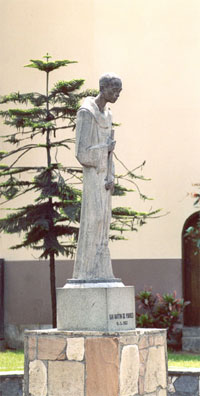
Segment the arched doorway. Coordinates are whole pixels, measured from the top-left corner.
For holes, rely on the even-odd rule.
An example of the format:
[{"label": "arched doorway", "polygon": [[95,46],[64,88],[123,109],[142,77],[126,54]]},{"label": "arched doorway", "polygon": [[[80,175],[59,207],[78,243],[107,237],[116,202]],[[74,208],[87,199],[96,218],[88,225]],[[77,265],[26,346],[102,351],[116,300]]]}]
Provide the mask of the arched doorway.
[{"label": "arched doorway", "polygon": [[200,327],[200,247],[198,248],[196,243],[197,239],[200,239],[200,231],[195,237],[193,231],[192,234],[186,232],[189,227],[193,227],[193,230],[200,230],[200,211],[199,211],[192,214],[186,221],[183,227],[182,236],[182,270],[183,292],[183,297],[185,301],[190,301],[191,303],[185,308],[184,313],[184,326],[195,326]]}]

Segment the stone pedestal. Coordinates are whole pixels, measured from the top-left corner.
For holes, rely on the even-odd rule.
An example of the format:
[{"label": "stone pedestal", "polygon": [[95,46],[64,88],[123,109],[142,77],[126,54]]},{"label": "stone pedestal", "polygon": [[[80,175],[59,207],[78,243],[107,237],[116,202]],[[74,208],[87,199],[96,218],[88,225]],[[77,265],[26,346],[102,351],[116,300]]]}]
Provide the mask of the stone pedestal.
[{"label": "stone pedestal", "polygon": [[64,288],[57,288],[57,326],[58,330],[89,331],[116,331],[131,330],[135,329],[135,301],[134,286],[124,286],[122,282],[114,282],[82,283],[67,283]]},{"label": "stone pedestal", "polygon": [[167,361],[166,334],[165,330],[155,329],[137,329],[132,331],[116,332],[80,332],[60,331],[54,329],[50,330],[25,331],[25,396],[140,396],[167,396]]},{"label": "stone pedestal", "polygon": [[184,326],[183,328],[182,339],[182,350],[185,351],[189,352],[200,353],[200,327],[188,327]]}]

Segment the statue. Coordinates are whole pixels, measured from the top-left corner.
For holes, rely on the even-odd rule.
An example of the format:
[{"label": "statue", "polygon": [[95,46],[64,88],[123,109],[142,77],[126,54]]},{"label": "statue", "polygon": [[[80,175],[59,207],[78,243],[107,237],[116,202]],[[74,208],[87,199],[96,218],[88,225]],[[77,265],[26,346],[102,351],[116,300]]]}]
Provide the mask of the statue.
[{"label": "statue", "polygon": [[97,98],[87,97],[78,113],[76,133],[76,157],[83,167],[83,189],[81,213],[80,227],[77,251],[72,279],[68,279],[64,287],[57,290],[57,325],[59,330],[80,331],[98,331],[103,332],[131,330],[135,328],[135,295],[133,286],[125,286],[120,278],[114,278],[108,245],[111,216],[111,196],[114,184],[113,152],[115,145],[112,128],[112,119],[110,110],[106,106],[107,102],[115,103],[119,96],[122,86],[120,78],[113,74],[105,74],[100,79],[100,91]]},{"label": "statue", "polygon": [[115,146],[114,135],[112,128],[112,116],[110,110],[105,106],[108,102],[112,103],[116,102],[122,89],[122,83],[119,77],[112,73],[102,75],[99,82],[100,91],[97,97],[87,97],[78,112],[77,118],[76,139],[76,157],[83,167],[83,190],[80,227],[76,258],[74,266],[73,279],[78,281],[103,282],[116,281],[113,272],[108,245],[111,216],[111,196],[114,185],[114,170],[112,158],[112,154]]}]

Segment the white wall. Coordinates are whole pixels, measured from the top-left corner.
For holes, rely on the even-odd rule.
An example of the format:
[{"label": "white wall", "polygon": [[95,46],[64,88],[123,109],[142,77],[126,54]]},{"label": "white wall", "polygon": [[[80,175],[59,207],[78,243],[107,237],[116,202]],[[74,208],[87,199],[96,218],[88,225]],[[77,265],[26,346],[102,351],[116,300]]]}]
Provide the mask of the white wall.
[{"label": "white wall", "polygon": [[[146,160],[144,175],[152,178],[152,182],[140,183],[142,190],[155,199],[145,204],[138,201],[134,193],[131,199],[125,200],[125,204],[141,210],[163,208],[163,213],[169,212],[168,215],[156,220],[152,220],[137,233],[131,233],[127,242],[111,243],[111,253],[113,258],[175,258],[181,255],[181,232],[184,221],[195,210],[192,199],[187,194],[193,190],[192,183],[199,181],[200,105],[200,0],[57,0],[56,2],[47,0],[0,0],[0,46],[1,60],[0,64],[1,76],[0,92],[3,94],[19,90],[23,92],[44,90],[43,74],[36,70],[22,68],[31,59],[41,58],[47,51],[56,59],[64,59],[79,60],[78,64],[53,72],[52,84],[59,79],[86,78],[86,87],[98,88],[98,78],[103,72],[114,71],[123,78],[123,91],[119,100],[112,108],[114,120],[123,124],[116,130],[117,142],[116,153],[131,169]],[[22,250],[15,252],[7,250],[10,243],[16,243],[16,236],[0,236],[1,256],[7,259],[29,259],[33,257],[30,251]],[[1,125],[2,132],[6,129]],[[121,168],[116,169],[121,173]]]}]

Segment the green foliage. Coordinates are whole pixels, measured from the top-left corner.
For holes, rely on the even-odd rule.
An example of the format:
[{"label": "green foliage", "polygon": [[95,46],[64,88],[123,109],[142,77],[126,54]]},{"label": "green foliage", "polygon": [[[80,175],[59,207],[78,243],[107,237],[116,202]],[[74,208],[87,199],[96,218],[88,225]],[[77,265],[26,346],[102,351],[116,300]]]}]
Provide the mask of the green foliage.
[{"label": "green foliage", "polygon": [[68,81],[60,81],[57,83],[56,83],[54,87],[51,91],[51,93],[55,95],[56,94],[62,94],[67,95],[75,90],[80,89],[84,82],[83,78],[78,80],[73,80],[66,82]]},{"label": "green foliage", "polygon": [[182,314],[184,309],[190,302],[184,302],[184,299],[176,298],[176,291],[172,294],[165,294],[161,295],[159,294],[153,295],[153,294],[151,289],[146,289],[137,294],[136,299],[139,302],[138,307],[138,311],[136,315],[137,327],[150,328],[163,328],[167,329],[167,337],[168,345],[174,347],[179,347],[178,343],[180,343],[181,333],[180,331],[176,329],[176,325],[180,322]]},{"label": "green foliage", "polygon": [[24,66],[26,67],[35,68],[41,71],[43,71],[47,73],[51,72],[63,66],[67,66],[69,64],[73,63],[77,63],[76,61],[64,60],[60,60],[52,62],[50,61],[49,63],[48,59],[52,57],[47,54],[47,55],[43,57],[47,59],[46,61],[38,60],[31,60],[32,63],[28,65]]},{"label": "green foliage", "polygon": [[113,197],[114,196],[122,196],[126,195],[127,192],[133,192],[136,190],[128,189],[124,186],[119,185],[121,184],[116,183],[114,187]]},{"label": "green foliage", "polygon": [[[11,247],[17,249],[23,247],[29,247],[42,250],[41,256],[47,257],[50,251],[57,255],[59,253],[71,255],[75,249],[78,232],[77,225],[80,219],[80,207],[81,191],[74,188],[73,181],[66,185],[67,172],[62,165],[52,161],[52,156],[56,156],[55,149],[59,147],[69,150],[70,144],[75,142],[73,138],[66,138],[55,141],[55,133],[67,128],[75,129],[75,116],[80,104],[79,94],[75,93],[84,83],[84,79],[58,82],[49,93],[47,80],[47,95],[33,92],[25,94],[15,93],[1,97],[1,104],[12,102],[29,106],[27,109],[21,108],[12,108],[0,112],[7,125],[15,127],[17,131],[3,137],[4,141],[16,147],[8,152],[1,152],[1,158],[5,160],[9,157],[15,157],[13,163],[1,167],[0,177],[7,179],[1,182],[0,187],[1,196],[8,200],[13,199],[32,190],[38,194],[35,199],[35,203],[20,208],[0,220],[0,230],[9,233],[18,233],[25,232],[22,243]],[[23,156],[36,149],[43,149],[47,163],[47,167],[26,167],[17,166]],[[77,62],[67,60],[59,61],[49,61],[50,56],[46,54],[46,61],[40,60],[32,60],[28,66],[46,72],[47,78],[50,72],[68,64]],[[24,141],[31,141],[40,135],[41,143],[24,143]],[[35,171],[35,176],[30,178],[29,173]],[[59,237],[64,237],[66,241],[59,242]],[[58,222],[66,222],[60,226]],[[70,180],[72,176],[70,171]]]},{"label": "green foliage", "polygon": [[41,94],[32,92],[33,93],[28,93],[22,94],[18,92],[16,93],[12,93],[8,95],[1,96],[0,100],[0,104],[11,103],[11,102],[15,103],[26,104],[30,103],[34,106],[42,106],[45,102],[46,104],[46,96]]}]

